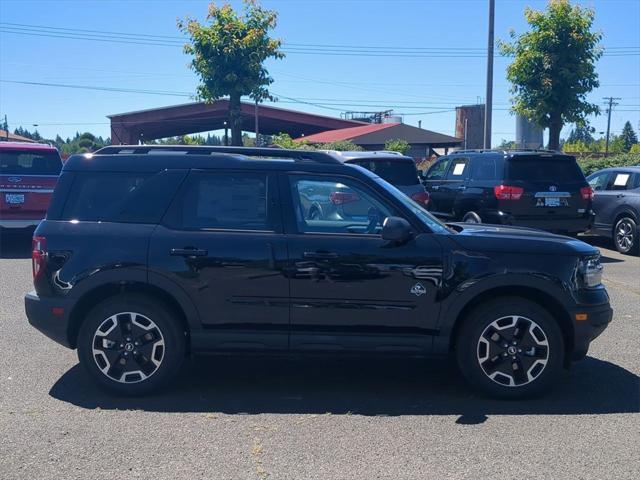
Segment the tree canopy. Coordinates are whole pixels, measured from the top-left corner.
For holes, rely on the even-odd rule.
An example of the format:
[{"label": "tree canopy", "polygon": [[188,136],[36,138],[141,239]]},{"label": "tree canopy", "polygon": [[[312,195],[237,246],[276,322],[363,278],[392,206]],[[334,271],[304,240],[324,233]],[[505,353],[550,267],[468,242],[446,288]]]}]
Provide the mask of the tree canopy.
[{"label": "tree canopy", "polygon": [[513,110],[543,128],[549,128],[549,147],[558,150],[560,142],[560,131],[565,123],[585,124],[586,116],[599,113],[599,107],[586,99],[587,94],[599,86],[595,64],[602,54],[599,44],[602,37],[601,33],[592,31],[594,12],[589,9],[571,5],[570,0],[550,0],[546,11],[537,11],[530,8],[525,9],[525,17],[530,27],[529,31],[519,35],[511,31],[512,42],[501,44],[502,53],[515,58],[507,69],[507,77],[511,84]]},{"label": "tree canopy", "polygon": [[193,57],[190,66],[200,78],[200,84],[197,88],[197,97],[206,102],[211,102],[225,96],[229,96],[229,123],[231,130],[233,145],[242,145],[242,135],[241,96],[248,96],[257,102],[273,98],[268,89],[273,80],[263,63],[270,58],[280,59],[285,56],[280,50],[281,40],[269,37],[269,32],[276,27],[277,13],[263,8],[254,0],[244,0],[243,12],[238,13],[228,3],[218,7],[214,2],[209,4],[206,25],[190,18],[178,21],[178,26],[181,31],[189,36],[190,42],[184,46],[184,52]]}]

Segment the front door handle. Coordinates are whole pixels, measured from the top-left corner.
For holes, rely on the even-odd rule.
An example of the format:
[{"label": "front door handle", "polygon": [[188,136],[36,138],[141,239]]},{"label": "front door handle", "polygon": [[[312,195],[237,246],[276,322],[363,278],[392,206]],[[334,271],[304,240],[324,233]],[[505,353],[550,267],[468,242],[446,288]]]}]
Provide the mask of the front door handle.
[{"label": "front door handle", "polygon": [[194,247],[187,247],[183,248],[173,248],[169,251],[171,256],[195,257],[200,257],[208,255],[208,251],[203,249],[198,249]]},{"label": "front door handle", "polygon": [[434,190],[439,190],[440,186],[438,185],[434,185],[430,187]]},{"label": "front door handle", "polygon": [[304,252],[303,257],[309,259],[333,259],[338,257],[338,254],[333,252]]},{"label": "front door handle", "polygon": [[456,188],[461,191],[462,191],[466,190],[466,186],[465,185],[461,185]]}]

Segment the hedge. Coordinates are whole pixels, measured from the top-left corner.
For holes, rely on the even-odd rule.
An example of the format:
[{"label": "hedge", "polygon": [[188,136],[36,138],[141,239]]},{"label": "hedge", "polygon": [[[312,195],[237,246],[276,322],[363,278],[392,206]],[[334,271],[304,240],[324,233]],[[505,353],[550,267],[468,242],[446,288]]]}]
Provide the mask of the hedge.
[{"label": "hedge", "polygon": [[592,158],[585,158],[577,160],[585,175],[585,177],[601,169],[612,167],[635,166],[640,166],[640,154],[634,153],[628,153],[624,154],[620,154],[608,157]]}]

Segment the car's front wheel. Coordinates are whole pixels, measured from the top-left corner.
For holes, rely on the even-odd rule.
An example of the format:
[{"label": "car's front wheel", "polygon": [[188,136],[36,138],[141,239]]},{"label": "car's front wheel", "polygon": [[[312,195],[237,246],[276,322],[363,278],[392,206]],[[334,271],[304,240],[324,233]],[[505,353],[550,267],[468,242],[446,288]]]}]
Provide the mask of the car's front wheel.
[{"label": "car's front wheel", "polygon": [[80,329],[78,340],[78,354],[80,362],[92,378],[102,387],[113,393],[120,395],[141,395],[149,393],[162,387],[178,373],[185,354],[185,334],[178,321],[167,307],[146,296],[137,294],[125,294],[107,299],[96,306],[89,314]]},{"label": "car's front wheel", "polygon": [[638,227],[635,221],[629,217],[620,218],[614,227],[613,234],[614,243],[617,251],[624,254],[637,254],[640,249],[640,240],[638,237]]},{"label": "car's front wheel", "polygon": [[564,353],[564,345],[561,331],[556,321],[546,310],[535,303],[520,297],[503,297],[484,304],[473,311],[465,320],[458,333],[456,345],[456,352],[458,364],[467,381],[474,387],[491,396],[501,398],[520,398],[538,394],[549,388],[557,378],[562,369]]}]

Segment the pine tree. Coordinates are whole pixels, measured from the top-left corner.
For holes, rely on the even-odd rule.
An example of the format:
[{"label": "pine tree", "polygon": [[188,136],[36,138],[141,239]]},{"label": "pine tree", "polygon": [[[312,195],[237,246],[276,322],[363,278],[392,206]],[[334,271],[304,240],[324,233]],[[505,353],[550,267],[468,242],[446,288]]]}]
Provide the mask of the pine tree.
[{"label": "pine tree", "polygon": [[638,143],[638,138],[630,122],[628,120],[624,125],[620,136],[622,140],[625,152],[629,152],[631,148],[634,144]]}]

